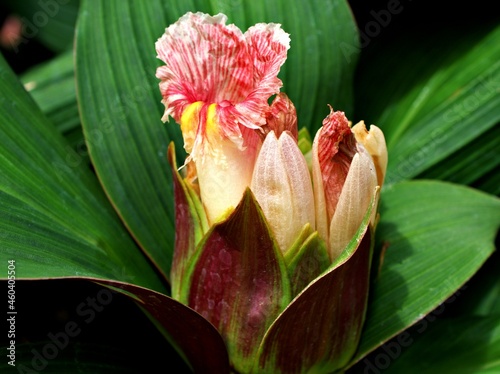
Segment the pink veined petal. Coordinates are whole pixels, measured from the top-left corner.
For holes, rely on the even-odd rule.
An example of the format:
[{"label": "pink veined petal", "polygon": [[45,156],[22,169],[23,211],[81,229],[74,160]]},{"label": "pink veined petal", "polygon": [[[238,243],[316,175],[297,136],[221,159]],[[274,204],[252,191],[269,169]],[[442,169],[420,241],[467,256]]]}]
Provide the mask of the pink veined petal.
[{"label": "pink veined petal", "polygon": [[178,123],[185,109],[191,104],[199,101],[209,104],[217,104],[217,122],[221,127],[221,136],[239,139],[241,134],[240,125],[255,129],[266,123],[266,114],[269,109],[267,101],[270,96],[279,92],[282,82],[277,77],[280,67],[284,63],[289,45],[289,36],[276,24],[259,24],[252,27],[244,34],[234,25],[225,25],[227,18],[221,14],[212,17],[202,13],[187,13],[174,24],[167,28],[164,35],[156,42],[157,56],[167,64],[157,69],[157,77],[161,80],[160,87],[166,111],[161,119],[166,120],[171,115]]},{"label": "pink veined petal", "polygon": [[284,131],[288,132],[297,143],[298,137],[297,115],[295,107],[293,103],[286,94],[281,92],[274,98],[267,116],[266,126],[264,128],[264,132],[274,131],[278,139]]},{"label": "pink veined petal", "polygon": [[258,115],[267,105],[268,98],[274,94],[278,93],[282,85],[281,81],[277,76],[281,67],[285,61],[290,44],[289,34],[283,31],[280,24],[267,24],[262,23],[254,25],[248,29],[245,35],[253,61],[253,78],[254,84],[253,88],[244,101],[235,106],[241,116],[240,121],[243,125],[250,127],[256,123],[263,125],[266,119]]},{"label": "pink veined petal", "polygon": [[174,24],[169,26],[162,37],[156,43],[157,56],[167,64],[157,69],[157,77],[161,80],[160,87],[166,109],[164,117],[170,115],[178,122],[183,111],[189,104],[199,101],[209,104],[225,101],[234,103],[243,101],[254,87],[253,66],[253,56],[249,53],[247,43],[244,36],[235,25],[224,25],[227,19],[225,15],[219,14],[213,17],[202,13],[187,13]]},{"label": "pink veined petal", "polygon": [[[266,124],[270,107],[268,103],[269,97],[279,92],[282,83],[277,77],[280,67],[284,63],[289,45],[289,36],[276,24],[259,24],[251,28],[244,34],[234,25],[225,25],[227,17],[221,14],[212,16],[201,13],[188,13],[168,28],[156,44],[158,57],[166,63],[157,70],[165,111],[163,121],[171,116],[181,125],[186,151],[190,154],[186,161],[195,161],[200,187],[200,193],[210,221],[214,222],[235,207],[245,188],[249,185],[256,154],[261,144],[261,139],[255,130]],[[235,186],[229,192],[218,180]]]}]

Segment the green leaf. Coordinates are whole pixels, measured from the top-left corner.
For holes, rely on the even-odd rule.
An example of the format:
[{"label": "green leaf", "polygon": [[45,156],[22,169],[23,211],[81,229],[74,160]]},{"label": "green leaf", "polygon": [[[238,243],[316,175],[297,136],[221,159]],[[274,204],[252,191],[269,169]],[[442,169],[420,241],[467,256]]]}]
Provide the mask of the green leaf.
[{"label": "green leaf", "polygon": [[155,72],[160,63],[155,56],[154,42],[163,34],[165,28],[189,10],[216,13],[223,10],[228,16],[230,22],[234,22],[244,30],[249,26],[259,22],[281,22],[286,31],[292,34],[292,45],[287,63],[282,73],[284,88],[296,103],[301,127],[318,128],[328,111],[325,104],[330,103],[349,112],[352,106],[351,80],[357,54],[357,50],[346,60],[338,45],[341,41],[357,47],[356,29],[347,2],[318,0],[311,2],[281,0],[273,2],[258,1],[229,3],[224,1],[163,2],[158,0],[145,2],[108,0],[83,2],[76,35],[76,58],[78,94],[82,122],[92,162],[108,196],[134,237],[165,277],[169,275],[173,250],[174,222],[172,200],[172,182],[166,156],[168,144],[173,139],[178,146],[178,159],[183,160],[180,131],[175,123],[162,124],[160,120],[163,110]]},{"label": "green leaf", "polygon": [[[480,180],[485,174],[492,173],[498,174],[500,163],[500,149],[497,144],[500,144],[500,126],[496,126],[488,131],[483,135],[475,139],[434,166],[420,174],[417,178],[430,179],[438,179],[445,180],[456,183],[466,184],[470,185]],[[490,192],[495,194],[495,190]]]},{"label": "green leaf", "polygon": [[82,131],[76,97],[76,91],[73,60],[73,51],[68,51],[57,56],[49,61],[36,66],[21,76],[21,80],[25,88],[31,95],[33,99],[42,111],[64,136],[70,145],[81,158],[83,162],[90,164],[87,149]]},{"label": "green leaf", "polygon": [[76,98],[76,92],[72,51],[68,51],[52,59],[45,63],[38,65],[22,75],[21,80],[25,87],[44,114],[54,123],[59,131],[64,134],[80,126],[80,122]]},{"label": "green leaf", "polygon": [[76,64],[78,95],[82,122],[90,156],[100,180],[108,196],[134,237],[165,277],[169,275],[174,241],[174,229],[172,191],[172,180],[166,156],[168,144],[176,137],[173,133],[177,126],[162,124],[159,88],[155,75],[157,63],[155,56],[154,43],[169,22],[165,17],[165,11],[160,1],[136,2],[114,1],[88,1],[82,3],[76,38]]},{"label": "green leaf", "polygon": [[7,0],[8,7],[20,15],[23,25],[21,43],[27,43],[30,39],[34,38],[38,39],[49,48],[57,52],[63,51],[71,46],[73,41],[75,23],[78,14],[79,0],[27,0],[21,1],[11,0]]},{"label": "green leaf", "polygon": [[376,276],[371,294],[366,323],[356,360],[361,358],[384,342],[418,321],[449,297],[475,273],[494,250],[493,242],[500,223],[500,200],[493,197],[468,188],[441,182],[421,181],[403,182],[383,191],[381,198],[381,219],[377,233],[378,249],[383,247],[380,271]]},{"label": "green leaf", "polygon": [[[388,185],[419,175],[441,161],[441,169],[455,168],[457,156],[445,161],[452,154],[460,155],[462,167],[467,162],[468,171],[455,176],[454,181],[465,183],[487,172],[490,167],[474,169],[474,160],[466,155],[472,149],[463,147],[476,139],[490,137],[490,131],[500,120],[500,97],[497,83],[500,79],[500,27],[490,28],[465,35],[458,30],[452,30],[444,34],[433,35],[431,39],[426,35],[394,44],[392,48],[378,49],[369,61],[370,65],[359,78],[358,110],[366,121],[376,123],[385,132],[389,153],[389,162],[386,180]],[[391,74],[379,74],[386,70]]]},{"label": "green leaf", "polygon": [[474,317],[437,321],[426,329],[422,326],[414,332],[411,346],[403,350],[401,356],[394,360],[384,373],[404,373],[413,374],[427,373],[431,374],[448,373],[464,374],[468,373],[483,374],[488,374],[498,373],[500,369],[500,314],[487,317]]},{"label": "green leaf", "polygon": [[78,276],[92,276],[134,282],[140,285],[161,291],[165,289],[122,225],[101,189],[95,177],[81,161],[80,157],[69,147],[55,128],[40,111],[18,81],[4,60],[0,57],[0,74],[2,82],[0,89],[0,187],[0,261],[15,260],[17,278],[36,278]]},{"label": "green leaf", "polygon": [[272,237],[265,218],[251,191],[247,189],[241,201],[227,219],[213,226],[200,244],[192,263],[190,271],[183,280],[183,286],[187,294],[187,304],[202,315],[218,329],[225,340],[232,364],[237,371],[243,373],[250,372],[253,361],[265,332],[272,322],[291,300],[291,291],[285,264],[279,249]]}]

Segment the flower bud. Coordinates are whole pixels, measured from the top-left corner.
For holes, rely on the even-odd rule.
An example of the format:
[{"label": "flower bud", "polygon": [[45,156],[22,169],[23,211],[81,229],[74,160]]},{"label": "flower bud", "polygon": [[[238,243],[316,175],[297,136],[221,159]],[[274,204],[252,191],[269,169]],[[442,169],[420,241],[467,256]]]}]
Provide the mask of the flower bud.
[{"label": "flower bud", "polygon": [[332,110],[323,122],[323,127],[318,130],[313,145],[313,174],[317,229],[320,235],[327,241],[330,258],[334,260],[343,250],[358,229],[371,200],[374,196],[377,179],[374,163],[370,155],[363,145],[357,141],[349,126],[348,121],[343,112]]},{"label": "flower bud", "polygon": [[288,131],[282,132],[278,140],[273,130],[266,137],[259,154],[252,177],[251,189],[261,207],[281,250],[285,252],[297,238],[305,224],[309,223],[314,231],[315,218],[313,192],[308,168],[304,157],[300,151],[296,141]]}]

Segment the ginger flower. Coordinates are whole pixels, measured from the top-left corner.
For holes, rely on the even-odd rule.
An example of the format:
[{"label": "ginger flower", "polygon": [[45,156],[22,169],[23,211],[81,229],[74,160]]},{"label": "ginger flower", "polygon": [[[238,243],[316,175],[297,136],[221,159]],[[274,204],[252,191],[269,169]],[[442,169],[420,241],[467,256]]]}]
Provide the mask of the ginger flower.
[{"label": "ginger flower", "polygon": [[261,138],[257,130],[264,126],[271,111],[267,100],[273,95],[278,93],[282,83],[277,77],[280,67],[284,63],[289,45],[289,36],[276,24],[256,24],[243,34],[235,25],[225,25],[227,17],[222,14],[211,16],[200,13],[188,13],[168,28],[156,44],[157,55],[166,65],[159,67],[156,75],[161,80],[160,88],[166,110],[161,120],[166,121],[170,115],[181,126],[185,149],[189,155],[187,162],[193,161],[196,167],[201,196],[210,222],[219,221],[238,204],[246,187],[250,185],[255,160],[261,144]]},{"label": "ginger flower", "polygon": [[[343,112],[333,110],[325,119],[312,144],[309,139],[306,147],[300,148],[296,110],[290,99],[280,91],[281,83],[277,76],[289,47],[289,36],[276,24],[257,24],[243,34],[235,25],[226,25],[226,16],[188,13],[167,29],[156,45],[158,57],[166,63],[157,70],[165,110],[163,121],[170,116],[180,125],[188,157],[185,163],[187,171],[178,171],[173,146],[168,149],[174,179],[176,237],[171,273],[172,297],[188,306],[216,328],[226,347],[232,373],[327,373],[344,368],[354,353],[360,338],[366,309],[378,197],[387,164],[387,152],[382,132],[374,125],[368,132],[362,122],[352,128]],[[301,149],[309,149],[310,166]]]}]

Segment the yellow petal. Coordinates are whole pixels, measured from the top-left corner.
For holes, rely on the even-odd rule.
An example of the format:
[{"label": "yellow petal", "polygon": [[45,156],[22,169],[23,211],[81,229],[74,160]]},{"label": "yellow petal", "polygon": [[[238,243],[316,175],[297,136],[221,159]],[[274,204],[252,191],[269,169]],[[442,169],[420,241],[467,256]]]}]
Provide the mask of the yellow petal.
[{"label": "yellow petal", "polygon": [[372,157],[377,173],[378,186],[382,186],[386,172],[388,160],[388,156],[384,133],[376,126],[371,124],[369,132],[367,130],[364,121],[361,121],[352,128],[352,129],[357,141],[363,145]]},{"label": "yellow petal", "polygon": [[195,144],[199,122],[200,112],[203,109],[204,103],[199,101],[189,105],[183,113],[180,120],[180,127],[182,132],[184,143],[184,148],[187,153],[192,153]]}]

